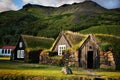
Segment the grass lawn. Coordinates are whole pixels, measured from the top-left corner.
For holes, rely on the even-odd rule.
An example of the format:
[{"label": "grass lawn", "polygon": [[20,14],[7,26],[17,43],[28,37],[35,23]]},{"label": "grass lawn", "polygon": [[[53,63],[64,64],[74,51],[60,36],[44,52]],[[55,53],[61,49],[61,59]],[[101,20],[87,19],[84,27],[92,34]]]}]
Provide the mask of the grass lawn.
[{"label": "grass lawn", "polygon": [[0,59],[1,61],[6,60],[10,60],[10,57],[1,57],[0,55]]},{"label": "grass lawn", "polygon": [[[88,74],[89,76],[89,77],[93,78],[93,76],[90,76],[86,70],[82,69],[83,68],[71,67],[71,68],[73,72],[73,74],[71,75],[66,75],[61,72],[61,69],[62,67],[48,65],[36,64],[30,64],[21,62],[9,61],[9,58],[1,57],[0,58],[0,80],[6,80],[7,77],[7,80],[27,80],[31,78],[31,80],[56,80],[54,79],[59,80],[64,80],[68,79],[67,80],[72,78],[76,78],[74,79],[82,77],[83,78],[88,77]],[[97,74],[102,75],[106,77],[120,77],[120,72],[114,71],[105,71],[97,70],[93,70],[93,72],[95,72]]]}]

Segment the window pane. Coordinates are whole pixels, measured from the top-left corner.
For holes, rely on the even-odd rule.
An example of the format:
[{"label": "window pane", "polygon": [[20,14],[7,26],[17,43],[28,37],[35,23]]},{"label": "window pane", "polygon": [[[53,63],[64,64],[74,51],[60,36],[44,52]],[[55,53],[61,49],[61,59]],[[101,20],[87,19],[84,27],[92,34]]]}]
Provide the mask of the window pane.
[{"label": "window pane", "polygon": [[21,58],[24,58],[24,50],[21,50]]},{"label": "window pane", "polygon": [[2,49],[2,54],[4,54],[4,49]]},{"label": "window pane", "polygon": [[20,42],[19,45],[20,49],[22,46],[22,42]]},{"label": "window pane", "polygon": [[7,53],[7,49],[5,49],[5,55]]},{"label": "window pane", "polygon": [[66,45],[58,45],[58,55],[62,55],[63,50],[66,50]]},{"label": "window pane", "polygon": [[18,50],[17,53],[17,58],[20,58],[20,50]]},{"label": "window pane", "polygon": [[10,49],[8,49],[8,54],[10,54]]},{"label": "window pane", "polygon": [[89,49],[92,49],[92,46],[89,46]]}]

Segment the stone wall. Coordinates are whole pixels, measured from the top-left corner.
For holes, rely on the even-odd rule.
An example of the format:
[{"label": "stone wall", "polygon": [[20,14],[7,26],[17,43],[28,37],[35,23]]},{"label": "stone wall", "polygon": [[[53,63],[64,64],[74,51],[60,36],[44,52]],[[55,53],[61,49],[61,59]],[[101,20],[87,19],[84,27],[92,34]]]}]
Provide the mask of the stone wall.
[{"label": "stone wall", "polygon": [[40,55],[39,59],[40,59],[39,63],[46,64],[56,65],[61,66],[74,66],[78,65],[78,60],[76,60],[77,54],[75,58],[75,52],[71,51],[67,51],[66,53],[65,51],[63,56],[57,56],[59,55],[55,56],[51,56],[50,57],[49,52],[42,52]]},{"label": "stone wall", "polygon": [[50,57],[49,52],[42,52],[39,57],[39,63],[44,64],[48,64],[53,65],[60,66],[64,65],[62,61],[62,56],[51,56]]},{"label": "stone wall", "polygon": [[106,52],[102,52],[101,50],[100,55],[100,68],[111,69],[116,69],[115,61],[114,56],[114,54],[110,51]]},{"label": "stone wall", "polygon": [[[43,52],[40,54],[40,58],[38,59],[40,59],[40,63],[45,64],[57,65],[61,65],[62,63],[62,65],[73,66],[79,66],[79,64],[78,51],[67,51],[67,53],[66,51],[62,57],[61,55],[61,58],[50,57],[49,54],[49,52]],[[120,56],[111,52],[111,51],[106,52],[100,51],[100,68],[111,69],[120,69]]]}]

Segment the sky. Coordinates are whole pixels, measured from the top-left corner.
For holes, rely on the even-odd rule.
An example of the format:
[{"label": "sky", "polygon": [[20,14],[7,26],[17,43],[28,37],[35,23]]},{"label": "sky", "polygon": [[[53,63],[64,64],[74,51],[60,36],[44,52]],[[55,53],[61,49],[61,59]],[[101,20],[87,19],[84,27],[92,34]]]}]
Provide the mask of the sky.
[{"label": "sky", "polygon": [[[22,8],[22,6],[28,3],[41,5],[46,6],[52,6],[56,7],[60,6],[64,4],[71,4],[76,2],[77,3],[85,1],[86,0],[0,0],[0,12],[11,10],[18,10]],[[120,8],[120,0],[91,0],[97,3],[103,7],[108,9],[119,8]]]}]

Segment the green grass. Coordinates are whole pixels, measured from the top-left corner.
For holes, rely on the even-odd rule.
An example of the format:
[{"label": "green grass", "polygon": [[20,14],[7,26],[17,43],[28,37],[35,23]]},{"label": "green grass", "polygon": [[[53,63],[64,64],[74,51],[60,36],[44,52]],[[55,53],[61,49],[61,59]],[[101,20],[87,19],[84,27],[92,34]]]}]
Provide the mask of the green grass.
[{"label": "green grass", "polygon": [[119,30],[120,26],[118,25],[100,25],[102,26],[97,26],[91,27],[87,29],[79,31],[81,32],[79,33],[90,34],[106,34],[113,35],[120,36],[120,28]]},{"label": "green grass", "polygon": [[52,78],[52,80],[57,79],[55,80],[60,79],[60,80],[62,79],[66,80],[66,78],[68,79],[73,77],[77,77],[77,75],[84,75],[87,73],[83,71],[84,72],[79,72],[75,70],[72,72],[75,74],[71,75],[64,75],[61,71],[61,69],[62,67],[48,65],[36,64],[29,64],[21,62],[14,62],[6,60],[1,58],[0,63],[0,79],[4,77],[10,78],[12,79],[18,77],[27,77],[27,78],[31,77],[35,77],[35,76],[42,79],[43,80],[47,80],[43,78],[47,77],[45,78],[49,79]]},{"label": "green grass", "polygon": [[10,57],[3,57],[5,56],[1,57],[0,56],[0,60],[10,60]]},{"label": "green grass", "polygon": [[[29,80],[27,79],[33,78],[33,80],[39,79],[46,80],[66,80],[75,78],[76,80],[76,78],[79,79],[81,77],[85,78],[89,78],[91,79],[95,77],[93,76],[91,76],[87,73],[87,71],[81,68],[75,67],[71,67],[71,68],[73,72],[73,74],[71,75],[66,75],[61,72],[61,68],[63,67],[49,65],[37,64],[30,64],[21,62],[9,61],[7,57],[5,61],[5,58],[0,57],[0,80],[6,80],[4,79],[10,80],[10,79],[14,80],[18,80],[20,79],[25,80]],[[107,71],[103,70],[103,71],[98,70],[94,70],[92,71],[106,78],[107,77],[120,77],[120,73],[116,71]],[[89,75],[89,77],[87,76]],[[34,79],[35,78],[37,79]]]}]

